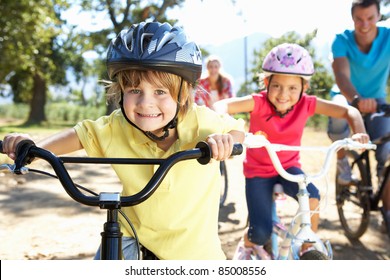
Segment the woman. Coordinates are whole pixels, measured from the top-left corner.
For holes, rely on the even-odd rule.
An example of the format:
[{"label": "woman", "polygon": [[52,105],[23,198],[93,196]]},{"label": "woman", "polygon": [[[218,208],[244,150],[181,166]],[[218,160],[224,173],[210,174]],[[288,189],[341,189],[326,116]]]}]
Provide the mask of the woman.
[{"label": "woman", "polygon": [[221,67],[221,61],[218,57],[214,56],[209,56],[206,62],[206,66],[208,71],[208,76],[200,79],[195,97],[195,102],[199,105],[205,105],[213,110],[213,104],[217,101],[228,98],[230,98],[233,96],[231,80],[224,74],[222,74]]}]

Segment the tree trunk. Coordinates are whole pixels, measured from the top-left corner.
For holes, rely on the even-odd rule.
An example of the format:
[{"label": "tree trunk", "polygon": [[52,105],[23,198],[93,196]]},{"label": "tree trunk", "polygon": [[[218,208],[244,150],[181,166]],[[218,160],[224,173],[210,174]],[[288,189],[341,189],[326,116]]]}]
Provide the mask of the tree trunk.
[{"label": "tree trunk", "polygon": [[46,120],[45,112],[46,96],[46,82],[43,77],[39,74],[35,73],[33,80],[34,81],[32,98],[30,104],[30,111],[27,123],[31,124],[32,123],[40,123]]}]

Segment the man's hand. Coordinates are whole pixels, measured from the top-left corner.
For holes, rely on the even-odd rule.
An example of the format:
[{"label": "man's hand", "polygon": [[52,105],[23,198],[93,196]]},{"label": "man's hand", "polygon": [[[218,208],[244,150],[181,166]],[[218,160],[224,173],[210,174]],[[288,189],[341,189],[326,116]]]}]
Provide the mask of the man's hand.
[{"label": "man's hand", "polygon": [[377,109],[377,103],[375,99],[369,98],[367,99],[360,99],[357,105],[358,110],[362,113],[375,113]]}]

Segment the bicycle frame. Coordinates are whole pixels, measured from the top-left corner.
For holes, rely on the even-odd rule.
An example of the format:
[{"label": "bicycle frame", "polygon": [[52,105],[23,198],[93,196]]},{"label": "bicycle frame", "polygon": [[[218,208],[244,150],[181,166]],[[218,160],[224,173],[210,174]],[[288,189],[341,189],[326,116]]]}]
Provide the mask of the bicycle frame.
[{"label": "bicycle frame", "polygon": [[[184,160],[196,159],[201,164],[207,164],[212,157],[211,149],[206,142],[199,142],[194,149],[177,152],[165,159],[115,158],[72,157],[58,157],[50,152],[38,147],[31,141],[26,140],[19,143],[16,149],[17,158],[14,165],[5,164],[0,166],[0,169],[6,169],[13,173],[20,175],[28,173],[29,169],[24,166],[31,162],[33,158],[39,158],[48,162],[52,167],[63,187],[71,198],[80,203],[89,206],[96,206],[107,210],[107,218],[103,228],[101,243],[101,259],[106,260],[122,260],[122,234],[118,218],[118,212],[121,207],[132,206],[139,204],[148,199],[157,189],[171,168],[177,163]],[[130,196],[122,196],[117,192],[103,192],[96,196],[90,196],[82,193],[72,179],[63,163],[107,164],[124,164],[159,165],[159,166],[150,180],[140,192]],[[233,148],[232,155],[238,155],[242,153],[243,149],[242,144],[235,144]],[[0,152],[2,152],[2,141],[0,141]]]},{"label": "bicycle frame", "polygon": [[[389,178],[390,170],[390,163],[388,163],[386,168],[384,172],[384,178],[382,182],[378,187],[377,193],[371,189],[370,200],[370,205],[372,210],[379,210],[378,205],[380,200],[386,184],[387,178]],[[377,107],[377,112],[372,114],[370,118],[373,119],[376,117],[389,117],[390,111],[390,104],[384,104]],[[366,163],[366,169],[370,186],[373,186],[372,182],[372,178],[370,162],[369,155],[369,150],[367,150],[362,153],[361,157],[363,157]],[[374,144],[379,145],[383,144],[390,141],[390,134],[389,134],[373,141]]]},{"label": "bicycle frame", "polygon": [[[244,142],[244,146],[248,148],[260,148],[264,147],[267,151],[276,170],[285,179],[298,184],[299,190],[297,195],[299,206],[297,212],[292,221],[280,245],[279,252],[277,259],[283,260],[290,259],[299,259],[299,253],[303,243],[311,243],[316,250],[323,253],[329,259],[333,258],[331,246],[329,241],[323,242],[311,228],[311,214],[309,202],[309,194],[307,190],[307,185],[312,181],[324,177],[329,171],[332,158],[338,150],[342,148],[349,149],[375,149],[376,146],[372,144],[362,144],[355,142],[348,138],[334,142],[328,147],[309,147],[291,146],[271,143],[262,135],[255,135],[248,133]],[[308,150],[322,151],[326,152],[325,160],[320,172],[311,175],[303,174],[290,174],[284,169],[276,153],[283,150],[295,151]]]},{"label": "bicycle frame", "polygon": [[[371,169],[371,152],[367,150],[360,153],[353,151],[348,151],[346,154],[350,162],[352,173],[358,175],[349,184],[345,185],[339,183],[336,175],[336,203],[340,222],[344,230],[344,234],[351,240],[358,240],[366,231],[370,222],[370,212],[384,209],[379,206],[382,199],[382,195],[386,187],[386,183],[390,175],[390,161],[388,160],[385,167],[385,171],[382,183],[374,184],[373,175]],[[377,112],[370,115],[371,120],[378,116],[385,117],[390,117],[390,104],[382,104],[378,105]],[[384,144],[390,140],[390,133],[372,141],[372,143],[378,145]]]},{"label": "bicycle frame", "polygon": [[[379,204],[388,177],[390,173],[390,164],[388,164],[385,170],[384,177],[383,181],[381,183],[378,187],[376,191],[371,187],[369,189],[370,197],[369,195],[370,201],[370,210],[379,210]],[[367,181],[368,179],[369,186],[373,186],[372,179],[371,165],[369,153],[369,150],[366,150],[360,155],[358,159],[357,159],[351,164],[356,164],[357,161],[359,161],[363,160],[365,163],[365,168],[368,176]],[[390,141],[390,135],[385,136],[373,142],[377,145]]]}]

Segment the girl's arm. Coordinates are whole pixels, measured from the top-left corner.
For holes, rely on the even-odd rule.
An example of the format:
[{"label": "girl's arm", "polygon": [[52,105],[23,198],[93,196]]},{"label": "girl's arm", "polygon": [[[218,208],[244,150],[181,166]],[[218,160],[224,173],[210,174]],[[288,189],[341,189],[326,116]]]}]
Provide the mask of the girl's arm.
[{"label": "girl's arm", "polygon": [[352,130],[356,134],[361,133],[366,135],[366,128],[365,130],[364,122],[360,113],[357,109],[351,106],[346,106],[334,103],[334,102],[318,98],[317,97],[317,101],[315,113],[317,114],[321,114],[335,118],[343,118],[347,120]]},{"label": "girl's arm", "polygon": [[231,114],[249,112],[253,111],[254,107],[254,101],[251,95],[247,95],[249,96],[242,97],[238,97],[221,100],[217,102],[214,103],[214,110],[219,113],[222,114],[226,114],[224,113]]}]

